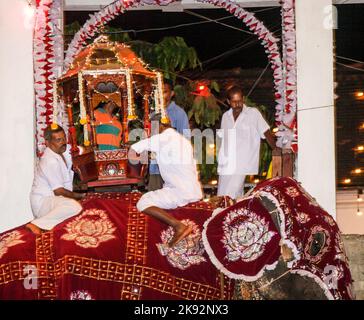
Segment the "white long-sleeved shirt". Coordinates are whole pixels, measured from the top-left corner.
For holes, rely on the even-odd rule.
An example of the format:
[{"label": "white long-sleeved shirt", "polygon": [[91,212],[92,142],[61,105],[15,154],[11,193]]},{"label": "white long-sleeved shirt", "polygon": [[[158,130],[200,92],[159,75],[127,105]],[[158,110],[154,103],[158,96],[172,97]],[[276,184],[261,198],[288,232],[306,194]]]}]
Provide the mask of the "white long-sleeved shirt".
[{"label": "white long-sleeved shirt", "polygon": [[66,164],[61,156],[53,151],[49,148],[46,148],[36,168],[30,196],[33,212],[38,210],[41,205],[42,197],[54,196],[54,190],[55,190],[61,187],[73,192],[73,179],[74,173],[72,169],[72,161],[70,151],[70,147],[68,144],[66,151],[62,154],[66,161]]},{"label": "white long-sleeved shirt", "polygon": [[258,109],[245,106],[235,122],[233,115],[232,108],[223,114],[221,125],[218,135],[222,138],[221,146],[218,157],[218,173],[221,175],[252,175],[258,173],[259,160],[260,142],[261,139],[265,139],[264,133],[269,130],[269,126],[261,114]]},{"label": "white long-sleeved shirt", "polygon": [[198,177],[196,162],[193,156],[193,149],[191,143],[174,129],[169,128],[161,133],[135,143],[132,147],[139,154],[145,151],[150,151],[156,153],[156,159],[160,169],[160,173],[164,181],[164,187],[168,187],[176,189],[179,191],[182,198],[189,199],[202,198],[202,192],[200,183]]}]

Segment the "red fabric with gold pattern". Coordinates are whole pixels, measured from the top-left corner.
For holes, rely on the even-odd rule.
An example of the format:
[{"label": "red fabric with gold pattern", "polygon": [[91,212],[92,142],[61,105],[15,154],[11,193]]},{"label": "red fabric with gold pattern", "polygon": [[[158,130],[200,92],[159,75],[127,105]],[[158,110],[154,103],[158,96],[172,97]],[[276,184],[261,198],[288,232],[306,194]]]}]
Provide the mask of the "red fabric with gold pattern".
[{"label": "red fabric with gold pattern", "polygon": [[[0,295],[0,299],[115,299],[220,299],[222,295],[220,284],[220,274],[209,260],[202,244],[201,233],[203,223],[210,216],[212,209],[204,201],[170,211],[179,219],[184,220],[195,228],[192,234],[171,250],[164,245],[173,234],[167,226],[138,212],[135,205],[140,197],[141,193],[110,193],[108,194],[92,194],[83,201],[83,211],[77,216],[67,220],[50,231],[36,237],[29,233],[24,226],[13,230],[24,236],[20,240],[17,234],[12,241],[0,242],[0,252],[6,252],[0,258]],[[10,270],[6,269],[9,264],[22,265],[26,264],[35,265],[38,276],[38,289],[24,289],[24,276],[14,277]],[[224,299],[230,299],[233,291],[233,282],[226,277],[223,295]]]},{"label": "red fabric with gold pattern", "polygon": [[242,279],[246,281],[253,281],[259,279],[266,269],[274,269],[280,255],[280,251],[279,247],[280,237],[279,233],[269,215],[269,214],[257,198],[247,198],[226,209],[216,213],[205,223],[203,234],[204,244],[210,258],[217,268],[230,277],[236,279]]},{"label": "red fabric with gold pattern", "polygon": [[339,228],[335,221],[301,186],[298,182],[291,178],[275,178],[264,182],[257,185],[253,192],[253,196],[258,197],[267,197],[273,202],[278,209],[280,220],[280,232],[284,243],[293,250],[295,258],[288,266],[291,268],[291,272],[296,273],[313,278],[321,287],[329,299],[350,299],[354,298],[352,286],[352,279]]},{"label": "red fabric with gold pattern", "polygon": [[[36,246],[38,243],[35,236],[23,227],[11,230],[4,233],[0,234],[0,299],[4,298],[11,299],[37,299],[38,296],[36,291],[32,290],[26,290],[24,287],[31,283],[32,279],[26,277],[27,275],[31,275],[33,271],[37,270]],[[39,276],[41,281],[44,275],[40,272]],[[40,260],[39,263],[43,263]]]}]

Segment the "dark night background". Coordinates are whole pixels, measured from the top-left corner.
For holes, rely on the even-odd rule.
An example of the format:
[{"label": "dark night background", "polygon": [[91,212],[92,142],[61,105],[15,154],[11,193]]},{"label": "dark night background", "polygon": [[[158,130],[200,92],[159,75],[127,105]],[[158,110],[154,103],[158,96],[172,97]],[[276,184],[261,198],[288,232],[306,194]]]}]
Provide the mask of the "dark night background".
[{"label": "dark night background", "polygon": [[[111,22],[110,26],[121,28],[125,30],[133,30],[137,32],[128,32],[132,39],[144,40],[151,42],[157,42],[166,36],[182,36],[188,45],[195,48],[199,58],[203,63],[203,70],[195,73],[194,77],[203,77],[207,71],[237,68],[248,69],[264,69],[268,61],[263,48],[256,36],[226,27],[213,22],[159,31],[152,31],[138,32],[138,30],[155,28],[168,27],[207,20],[185,12],[141,11],[137,10],[124,13]],[[364,171],[363,153],[359,154],[354,151],[355,147],[364,143],[364,130],[358,129],[364,122],[364,99],[358,99],[354,94],[359,91],[364,91],[364,65],[341,57],[357,60],[364,61],[364,5],[338,5],[338,28],[335,32],[335,48],[337,57],[335,66],[337,87],[336,92],[338,96],[336,101],[337,141],[337,183],[340,187],[344,178],[351,178],[353,185],[364,186],[364,173],[359,175],[352,174],[352,170],[361,167]],[[279,38],[281,37],[281,21],[280,10],[277,6],[270,8],[248,8],[247,10],[255,13],[257,17],[264,22],[265,26]],[[188,11],[213,19],[228,17],[220,22],[248,31],[243,23],[222,9],[208,9],[204,10],[190,10]],[[65,15],[65,25],[77,20],[82,25],[88,18],[90,12],[68,11]],[[351,69],[340,64],[352,66],[357,69]],[[268,70],[267,75],[271,74]]]}]

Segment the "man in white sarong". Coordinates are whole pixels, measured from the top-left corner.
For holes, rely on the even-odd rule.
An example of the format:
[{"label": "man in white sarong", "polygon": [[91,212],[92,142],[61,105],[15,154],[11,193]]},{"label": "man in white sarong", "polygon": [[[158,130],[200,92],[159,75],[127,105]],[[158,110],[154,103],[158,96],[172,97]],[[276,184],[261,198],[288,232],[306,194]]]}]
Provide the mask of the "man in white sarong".
[{"label": "man in white sarong", "polygon": [[84,194],[73,192],[73,179],[72,162],[69,145],[67,146],[65,133],[62,127],[58,126],[55,130],[48,126],[45,130],[44,135],[47,147],[37,166],[30,196],[31,206],[35,220],[25,226],[38,236],[43,230],[50,230],[56,225],[73,216],[78,214],[83,208],[78,201],[84,197]]},{"label": "man in white sarong", "polygon": [[172,247],[191,233],[192,228],[184,224],[163,209],[173,209],[200,200],[203,196],[199,180],[191,142],[171,127],[170,123],[164,124],[160,122],[160,115],[154,115],[153,121],[159,120],[159,134],[154,135],[147,139],[141,140],[130,147],[139,154],[145,151],[150,151],[155,153],[161,176],[164,182],[163,188],[155,191],[151,191],[144,194],[137,203],[137,207],[139,211],[158,219],[174,228],[175,232],[168,246]]},{"label": "man in white sarong", "polygon": [[218,196],[229,196],[233,199],[237,199],[244,194],[244,184],[246,175],[254,175],[258,174],[259,162],[259,156],[261,139],[266,139],[274,155],[281,154],[281,149],[276,146],[275,138],[271,132],[269,126],[258,109],[249,107],[244,104],[244,96],[242,90],[238,87],[234,86],[228,92],[228,101],[231,108],[222,115],[221,128],[218,132],[218,136],[222,138],[221,145],[218,157],[218,172],[219,176],[218,191]]}]

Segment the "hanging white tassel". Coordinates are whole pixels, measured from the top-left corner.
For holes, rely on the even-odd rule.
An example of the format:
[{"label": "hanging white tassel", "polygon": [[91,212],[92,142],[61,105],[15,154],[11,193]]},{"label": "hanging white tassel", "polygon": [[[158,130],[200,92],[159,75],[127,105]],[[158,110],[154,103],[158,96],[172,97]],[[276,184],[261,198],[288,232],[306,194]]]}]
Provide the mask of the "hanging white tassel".
[{"label": "hanging white tassel", "polygon": [[79,94],[80,110],[80,124],[83,125],[84,139],[84,144],[85,146],[89,146],[90,144],[88,132],[88,127],[86,111],[85,104],[85,97],[83,81],[82,72],[79,72],[78,75]]}]

